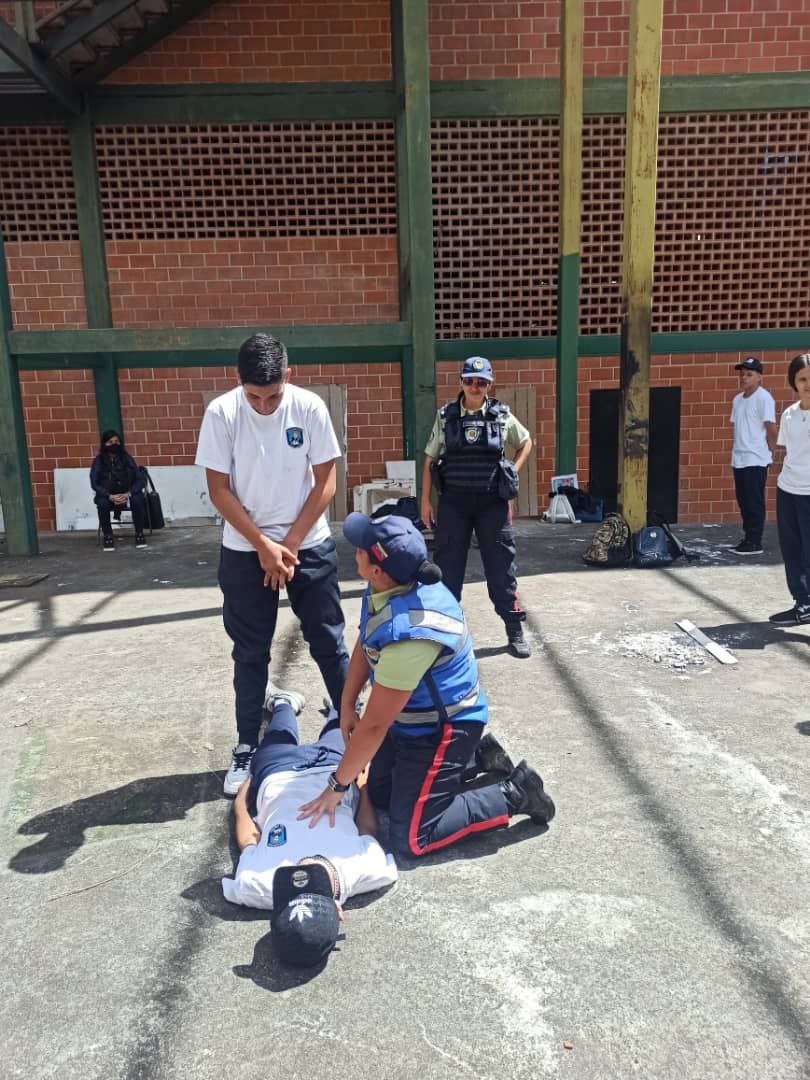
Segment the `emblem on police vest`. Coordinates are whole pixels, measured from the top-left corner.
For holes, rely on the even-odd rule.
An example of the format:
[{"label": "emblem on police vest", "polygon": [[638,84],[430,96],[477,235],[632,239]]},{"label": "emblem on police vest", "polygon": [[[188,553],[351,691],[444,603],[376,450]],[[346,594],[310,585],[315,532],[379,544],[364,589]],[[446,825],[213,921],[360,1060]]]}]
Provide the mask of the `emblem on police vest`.
[{"label": "emblem on police vest", "polygon": [[267,842],[267,846],[274,847],[280,847],[287,843],[287,835],[286,828],[283,824],[279,824],[272,827],[268,833]]},{"label": "emblem on police vest", "polygon": [[289,447],[296,448],[303,446],[303,430],[299,427],[292,427],[287,429],[286,430],[286,437]]},{"label": "emblem on police vest", "polygon": [[479,440],[481,432],[481,428],[477,427],[465,427],[465,435],[466,441],[470,444],[476,443]]}]

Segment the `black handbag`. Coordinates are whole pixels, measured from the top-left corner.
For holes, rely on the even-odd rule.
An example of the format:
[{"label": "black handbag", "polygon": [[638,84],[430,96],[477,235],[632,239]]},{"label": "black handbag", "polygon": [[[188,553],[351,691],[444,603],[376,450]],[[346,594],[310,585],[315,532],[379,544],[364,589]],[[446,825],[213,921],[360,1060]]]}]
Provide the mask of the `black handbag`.
[{"label": "black handbag", "polygon": [[156,489],[149,473],[145,466],[141,466],[140,471],[142,475],[144,483],[144,490],[147,506],[147,517],[150,529],[154,531],[163,528],[165,524],[160,497]]}]

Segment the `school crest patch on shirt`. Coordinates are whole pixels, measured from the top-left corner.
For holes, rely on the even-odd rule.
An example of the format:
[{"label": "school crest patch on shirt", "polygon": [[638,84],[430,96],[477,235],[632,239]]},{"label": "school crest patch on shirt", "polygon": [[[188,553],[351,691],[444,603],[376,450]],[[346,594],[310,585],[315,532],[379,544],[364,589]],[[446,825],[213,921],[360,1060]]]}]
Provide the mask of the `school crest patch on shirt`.
[{"label": "school crest patch on shirt", "polygon": [[303,444],[303,429],[299,427],[291,427],[286,429],[286,438],[289,446],[295,448],[301,447]]}]

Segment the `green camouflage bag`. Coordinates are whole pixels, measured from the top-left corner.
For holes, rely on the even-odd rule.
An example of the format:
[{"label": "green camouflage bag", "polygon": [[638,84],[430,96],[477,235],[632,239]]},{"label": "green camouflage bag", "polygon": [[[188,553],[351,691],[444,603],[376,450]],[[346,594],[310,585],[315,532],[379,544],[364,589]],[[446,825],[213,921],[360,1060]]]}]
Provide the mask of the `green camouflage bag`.
[{"label": "green camouflage bag", "polygon": [[617,513],[609,513],[596,528],[589,546],[583,555],[583,559],[587,564],[600,567],[621,566],[629,564],[632,559],[632,546],[630,529],[623,517]]}]

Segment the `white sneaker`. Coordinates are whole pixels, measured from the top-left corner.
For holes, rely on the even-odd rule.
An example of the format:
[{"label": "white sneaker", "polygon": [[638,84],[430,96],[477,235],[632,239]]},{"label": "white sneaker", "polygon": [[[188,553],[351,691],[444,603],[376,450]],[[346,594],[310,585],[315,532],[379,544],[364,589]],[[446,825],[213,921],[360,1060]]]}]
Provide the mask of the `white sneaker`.
[{"label": "white sneaker", "polygon": [[238,744],[233,750],[231,764],[224,781],[223,789],[225,796],[235,796],[243,782],[249,777],[251,764],[256,748],[247,744]]},{"label": "white sneaker", "polygon": [[286,699],[291,705],[296,715],[300,714],[304,707],[305,703],[305,698],[298,692],[284,690],[276,685],[270,680],[268,680],[263,708],[272,713],[274,698],[279,697]]},{"label": "white sneaker", "polygon": [[280,690],[270,699],[266,705],[268,711],[272,712],[276,702],[287,702],[292,708],[296,716],[300,714],[305,705],[305,698],[300,693],[293,691],[284,691]]}]

